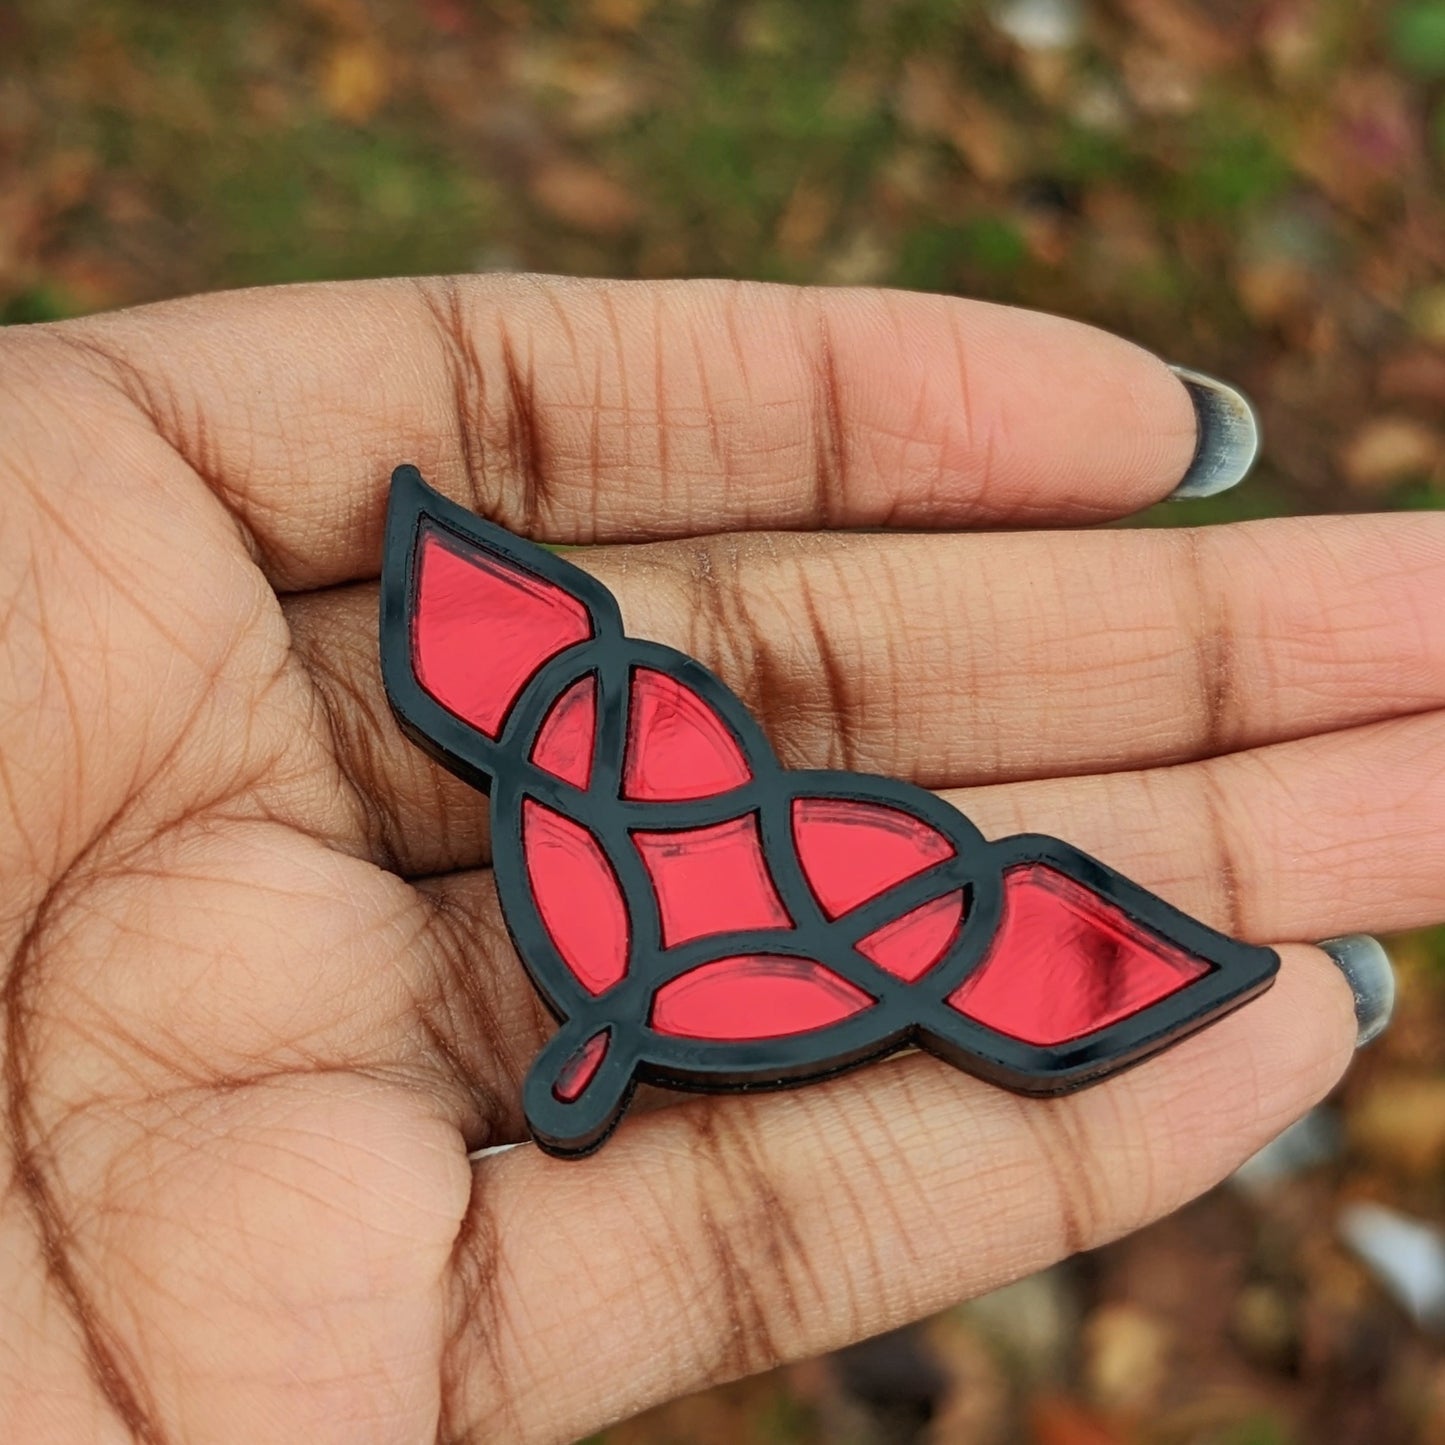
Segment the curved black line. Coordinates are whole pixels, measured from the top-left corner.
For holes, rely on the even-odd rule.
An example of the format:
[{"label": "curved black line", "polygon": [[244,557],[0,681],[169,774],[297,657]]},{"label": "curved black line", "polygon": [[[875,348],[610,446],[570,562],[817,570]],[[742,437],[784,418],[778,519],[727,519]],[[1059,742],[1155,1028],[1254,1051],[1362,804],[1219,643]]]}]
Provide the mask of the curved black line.
[{"label": "curved black line", "polygon": [[[704,1092],[786,1087],[835,1074],[912,1042],[979,1076],[1024,1093],[1062,1093],[1126,1068],[1268,988],[1279,965],[1273,951],[1236,942],[1184,914],[1097,860],[1056,839],[1030,834],[988,843],[966,817],[934,795],[895,780],[838,772],[784,771],[759,725],[715,674],[674,649],[624,636],[617,602],[599,582],[561,558],[467,512],[428,488],[414,468],[401,467],[394,473],[381,588],[381,669],[390,702],[406,734],[473,786],[493,792],[493,863],[506,922],[524,966],[564,1028],[536,1061],[524,1087],[527,1116],[543,1148],[569,1156],[595,1149],[620,1116],[637,1079]],[[1211,972],[1152,1005],[1080,1039],[1040,1046],[1000,1033],[950,1007],[946,1000],[975,969],[998,962],[993,956],[1009,870],[1039,862],[1075,880],[1154,936],[1211,965]],[[510,708],[495,743],[422,690],[411,666],[417,544],[427,525],[441,527],[459,541],[563,588],[586,607],[594,635],[550,659],[528,679]],[[875,999],[874,1005],[828,1028],[776,1038],[733,1041],[686,1039],[658,1033],[647,1021],[657,988],[697,966],[742,952],[806,957],[822,963]],[[631,833],[704,828],[751,812],[757,816],[763,860],[795,927],[720,933],[663,950],[659,900]],[[566,965],[539,916],[522,849],[521,813],[528,796],[590,830],[608,857],[629,919],[629,957],[624,980],[598,996],[590,994]],[[951,841],[956,853],[835,920],[828,919],[803,872],[792,838],[792,802],[803,796],[879,804],[919,818]],[[753,772],[749,783],[705,799],[641,802],[621,797],[633,668],[652,667],[696,691],[723,721]],[[873,964],[856,946],[867,935],[931,899],[965,889],[964,923],[946,953],[916,984],[907,984]],[[577,789],[530,763],[537,732],[562,690],[590,671],[597,675],[597,717],[589,788]],[[564,1054],[604,1027],[613,1033],[586,1109],[565,1105],[550,1091]]]}]

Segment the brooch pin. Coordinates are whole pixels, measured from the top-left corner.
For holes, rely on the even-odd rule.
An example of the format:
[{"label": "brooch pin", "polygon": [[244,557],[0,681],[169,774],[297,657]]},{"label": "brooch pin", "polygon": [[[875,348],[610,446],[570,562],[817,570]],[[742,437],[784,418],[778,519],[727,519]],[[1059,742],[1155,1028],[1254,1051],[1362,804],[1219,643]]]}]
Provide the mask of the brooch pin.
[{"label": "brooch pin", "polygon": [[527,1122],[540,1147],[571,1157],[597,1148],[617,1122],[639,1080],[703,1093],[778,1088],[824,1078],[913,1044],[982,1079],[1025,1094],[1055,1095],[1101,1080],[1181,1039],[1268,987],[1278,968],[1277,954],[1218,934],[1066,842],[1035,834],[987,841],[963,814],[929,792],[901,781],[844,772],[786,770],[741,702],[704,666],[674,649],[625,635],[616,601],[599,582],[558,555],[471,514],[429,488],[413,466],[393,473],[381,589],[381,668],[390,703],[407,736],[490,799],[493,869],[507,928],[528,974],[562,1027],[533,1062],[522,1092]]}]

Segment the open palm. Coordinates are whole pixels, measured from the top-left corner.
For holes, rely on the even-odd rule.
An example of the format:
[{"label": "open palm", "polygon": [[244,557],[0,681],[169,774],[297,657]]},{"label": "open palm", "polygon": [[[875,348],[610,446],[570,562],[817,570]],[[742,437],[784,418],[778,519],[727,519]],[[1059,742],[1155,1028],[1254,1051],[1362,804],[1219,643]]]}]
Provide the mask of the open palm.
[{"label": "open palm", "polygon": [[0,1412],[16,1441],[375,1442],[569,1439],[663,1397],[878,1331],[1138,1225],[1205,1188],[1330,1087],[1355,1038],[1349,987],[1319,950],[1291,943],[1274,991],[1165,1056],[1066,1101],[1023,1101],[913,1055],[792,1095],[685,1101],[639,1113],[590,1161],[558,1162],[531,1148],[467,1157],[522,1137],[517,1082],[550,1027],[505,939],[488,873],[485,803],[401,740],[382,699],[376,659],[376,584],[388,473],[406,460],[467,505],[539,540],[604,544],[579,556],[619,595],[630,633],[684,647],[720,673],[760,715],[785,763],[882,771],[946,791],[990,834],[1040,828],[1067,837],[1212,923],[1262,943],[1416,925],[1441,914],[1445,775],[1445,526],[1426,516],[1291,521],[1208,531],[960,534],[965,527],[1098,522],[1167,494],[1190,460],[1195,423],[1188,396],[1163,364],[1120,340],[1054,319],[928,296],[471,279],[243,293],[0,336],[0,912],[4,1152],[0,1156]]}]

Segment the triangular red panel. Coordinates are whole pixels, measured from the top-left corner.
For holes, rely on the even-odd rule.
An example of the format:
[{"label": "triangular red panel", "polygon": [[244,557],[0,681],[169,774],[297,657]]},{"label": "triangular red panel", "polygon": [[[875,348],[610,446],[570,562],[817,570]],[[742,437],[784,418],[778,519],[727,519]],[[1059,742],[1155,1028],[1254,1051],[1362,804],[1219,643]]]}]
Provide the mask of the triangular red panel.
[{"label": "triangular red panel", "polygon": [[632,673],[631,696],[623,791],[628,799],[644,801],[674,801],[709,797],[748,782],[751,771],[729,727],[699,695],[671,676],[649,668],[635,668]]},{"label": "triangular red panel", "polygon": [[958,934],[964,915],[964,894],[960,890],[929,901],[885,925],[859,941],[858,950],[880,967],[906,982],[915,982],[944,956]]},{"label": "triangular red panel", "polygon": [[560,588],[487,552],[469,550],[433,528],[422,531],[417,562],[418,576],[412,634],[413,668],[418,681],[441,705],[495,740],[512,704],[529,679],[552,656],[591,635],[590,620],[583,604]]},{"label": "triangular red panel", "polygon": [[596,718],[596,678],[590,674],[577,680],[559,697],[539,729],[532,753],[532,761],[552,774],[580,789],[588,788],[591,775]]},{"label": "triangular red panel", "polygon": [[802,867],[825,913],[836,918],[928,867],[954,856],[953,844],[927,822],[908,813],[881,804],[845,799],[803,797],[793,801],[793,832]]}]

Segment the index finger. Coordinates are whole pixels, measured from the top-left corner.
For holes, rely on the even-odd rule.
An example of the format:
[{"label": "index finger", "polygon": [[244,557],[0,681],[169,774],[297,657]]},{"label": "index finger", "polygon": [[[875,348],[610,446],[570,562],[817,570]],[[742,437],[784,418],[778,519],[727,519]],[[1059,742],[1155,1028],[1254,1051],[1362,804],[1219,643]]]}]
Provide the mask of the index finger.
[{"label": "index finger", "polygon": [[914,526],[1095,521],[1131,512],[1167,494],[1191,465],[1197,420],[1189,392],[1161,361],[1140,347],[1080,323],[990,304],[883,290],[819,290],[718,282],[611,283],[528,277],[463,277],[312,286],[216,295],[85,320],[59,328],[131,395],[170,443],[241,517],[278,587],[300,590],[376,574],[388,474],[399,461],[414,462],[437,487],[510,528],[547,541],[581,543],[759,528]]}]

